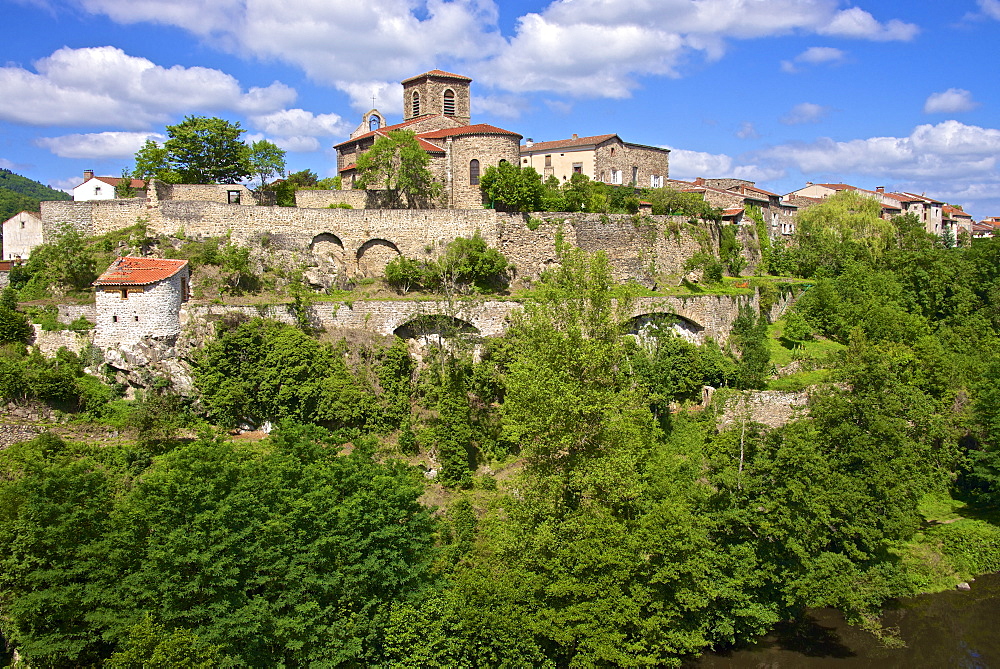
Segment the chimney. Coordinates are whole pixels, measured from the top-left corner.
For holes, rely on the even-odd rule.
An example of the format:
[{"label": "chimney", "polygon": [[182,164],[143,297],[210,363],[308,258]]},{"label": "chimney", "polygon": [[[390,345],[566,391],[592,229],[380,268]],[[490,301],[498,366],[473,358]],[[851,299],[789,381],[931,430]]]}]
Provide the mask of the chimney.
[{"label": "chimney", "polygon": [[806,183],[807,187],[813,185],[813,182],[807,181]]},{"label": "chimney", "polygon": [[883,186],[878,186],[880,187],[876,187],[876,192],[880,193],[884,193],[885,191],[885,187]]},{"label": "chimney", "polygon": [[83,174],[83,178],[84,182],[94,178],[94,171],[92,170],[84,170]]},{"label": "chimney", "polygon": [[705,184],[705,182],[704,178],[700,177],[699,177],[695,179],[693,183],[700,186]]},{"label": "chimney", "polygon": [[578,134],[574,133],[572,135],[572,139],[574,140],[578,139]]},{"label": "chimney", "polygon": [[533,145],[533,139],[529,137],[529,138],[526,139],[525,146],[530,149]]}]

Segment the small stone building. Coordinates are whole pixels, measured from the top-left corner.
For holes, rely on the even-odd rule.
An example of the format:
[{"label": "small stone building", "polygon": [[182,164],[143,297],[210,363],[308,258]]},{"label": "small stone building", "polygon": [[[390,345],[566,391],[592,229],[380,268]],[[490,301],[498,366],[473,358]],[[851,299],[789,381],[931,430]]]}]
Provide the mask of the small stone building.
[{"label": "small stone building", "polygon": [[[73,189],[73,201],[110,200],[116,198],[116,188],[124,180],[120,177],[95,176],[93,170],[84,170],[83,175],[83,182]],[[137,194],[141,195],[147,184],[141,179],[131,179],[130,184]]]},{"label": "small stone building", "polygon": [[561,182],[568,181],[575,172],[608,184],[623,185],[632,184],[637,187],[662,188],[669,175],[669,149],[625,142],[616,134],[581,137],[574,135],[569,139],[535,143],[529,139],[519,150],[522,167],[533,167],[545,179],[553,175]]},{"label": "small stone building", "polygon": [[179,316],[181,305],[188,300],[190,273],[187,260],[129,257],[120,257],[95,281],[97,321],[95,339],[96,346],[105,347],[120,343],[135,343],[147,337],[162,339],[175,337],[180,333]]},{"label": "small stone building", "polygon": [[26,260],[33,249],[43,243],[43,222],[40,212],[34,212],[22,211],[4,222],[2,227],[3,241],[3,260]]},{"label": "small stone building", "polygon": [[420,145],[430,157],[428,169],[444,187],[444,199],[448,208],[482,208],[483,199],[479,186],[479,178],[489,166],[496,166],[503,162],[517,164],[521,134],[486,124],[471,124],[470,99],[471,78],[436,70],[403,80],[404,121],[394,125],[385,125],[385,118],[374,108],[364,115],[362,122],[348,140],[335,146],[338,153],[338,174],[342,177],[344,190],[352,189],[357,177],[356,163],[359,156],[373,146],[378,137],[387,135],[389,131],[400,129],[413,130]]}]

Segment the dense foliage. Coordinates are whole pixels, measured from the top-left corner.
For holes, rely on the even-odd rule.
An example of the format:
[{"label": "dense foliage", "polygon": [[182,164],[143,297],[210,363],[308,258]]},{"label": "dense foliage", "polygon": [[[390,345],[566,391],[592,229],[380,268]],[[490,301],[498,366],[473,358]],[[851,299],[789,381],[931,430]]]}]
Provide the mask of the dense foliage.
[{"label": "dense foliage", "polygon": [[[504,336],[481,341],[458,316],[435,313],[408,323],[410,343],[324,341],[308,327],[226,316],[195,362],[196,405],[186,406],[163,388],[145,393],[130,419],[140,430],[136,441],[98,447],[44,436],[0,452],[0,537],[9,548],[0,560],[0,631],[30,664],[42,666],[173,664],[180,658],[192,666],[325,664],[352,666],[672,666],[708,649],[745,643],[814,606],[837,606],[850,620],[881,634],[876,615],[885,599],[941,587],[1000,566],[1000,390],[1000,238],[950,248],[909,217],[875,222],[867,203],[832,199],[805,219],[792,247],[773,247],[768,265],[803,278],[797,304],[778,324],[744,308],[726,345],[686,341],[669,315],[634,319],[632,288],[613,284],[608,258],[567,249],[528,293]],[[19,345],[19,312],[7,294],[0,306],[13,334],[0,363],[0,386],[49,402],[58,395],[65,411],[120,402],[69,353],[47,362]],[[806,414],[774,429],[752,422],[753,390],[817,372],[825,374],[809,394]],[[505,270],[507,263],[474,238],[454,243],[437,261],[456,284]],[[193,411],[219,427],[275,428],[261,441],[226,440],[208,427],[179,439],[171,416]],[[928,523],[928,503],[960,505],[954,498],[975,505],[975,519]],[[425,265],[401,257],[388,273],[425,283]],[[732,238],[722,260],[731,272],[740,252]],[[699,406],[704,385],[717,388],[715,405]],[[775,379],[777,355],[792,363]]]},{"label": "dense foliage", "polygon": [[391,131],[385,136],[377,136],[373,146],[358,157],[356,167],[358,178],[355,187],[379,189],[384,201],[380,204],[387,208],[413,208],[427,206],[441,195],[442,185],[434,177],[428,168],[430,158],[417,140],[414,131],[396,129]]},{"label": "dense foliage", "polygon": [[70,200],[71,196],[63,191],[52,189],[38,182],[12,172],[6,169],[0,168],[0,222],[5,221],[21,211],[39,211],[39,202],[47,200]]}]

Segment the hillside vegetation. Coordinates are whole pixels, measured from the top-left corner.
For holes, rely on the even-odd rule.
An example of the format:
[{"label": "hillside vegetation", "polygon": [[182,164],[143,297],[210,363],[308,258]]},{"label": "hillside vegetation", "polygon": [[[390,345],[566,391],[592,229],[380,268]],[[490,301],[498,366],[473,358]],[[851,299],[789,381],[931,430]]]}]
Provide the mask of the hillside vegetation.
[{"label": "hillside vegetation", "polygon": [[62,191],[56,190],[5,169],[0,169],[0,222],[4,221],[22,211],[38,211],[40,202],[44,200],[68,200],[72,199],[70,195]]},{"label": "hillside vegetation", "polygon": [[[0,453],[0,623],[7,644],[34,666],[300,666],[676,666],[703,651],[747,643],[811,607],[836,606],[852,621],[893,643],[877,616],[886,599],[945,587],[1000,566],[1000,237],[950,249],[907,217],[875,227],[835,213],[841,202],[831,198],[834,215],[805,218],[796,243],[770,249],[769,267],[809,286],[778,324],[747,310],[740,315],[728,345],[687,343],[665,319],[638,337],[624,336],[632,287],[614,284],[606,257],[564,248],[558,264],[520,298],[524,307],[503,337],[477,340],[444,317],[417,326],[424,347],[395,338],[315,332],[305,317],[295,325],[236,315],[219,319],[214,337],[190,356],[196,393],[181,397],[166,379],[151,379],[131,400],[95,350],[45,360],[24,347],[24,319],[10,290],[0,305],[0,392],[7,401],[45,403],[73,421]],[[704,384],[732,397],[781,385],[811,388],[806,415],[772,429],[739,416],[723,432],[715,408],[699,405]],[[449,262],[397,268],[420,286],[460,274]],[[34,275],[15,290],[37,290],[48,280]],[[496,269],[504,263],[490,253],[484,266]]]}]

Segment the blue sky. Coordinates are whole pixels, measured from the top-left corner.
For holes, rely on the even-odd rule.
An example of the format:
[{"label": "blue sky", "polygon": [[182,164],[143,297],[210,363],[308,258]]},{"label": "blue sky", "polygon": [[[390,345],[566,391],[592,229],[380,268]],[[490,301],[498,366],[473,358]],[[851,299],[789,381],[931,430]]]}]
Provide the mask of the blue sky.
[{"label": "blue sky", "polygon": [[577,0],[498,2],[491,0],[111,0],[0,0],[5,20],[0,25],[0,166],[63,189],[77,185],[84,169],[117,176],[143,141],[190,114],[217,115],[243,124],[250,139],[268,138],[287,150],[290,170],[309,168],[326,177],[335,174],[332,145],[346,138],[376,95],[376,105],[393,123],[401,118],[400,79],[437,67],[473,77],[473,122],[492,123],[540,141],[615,132],[628,141],[670,147],[672,178],[738,176],[781,194],[813,182],[835,181],[921,193],[964,207],[977,218],[1000,215],[1000,0],[915,0],[905,3],[877,0]]}]

